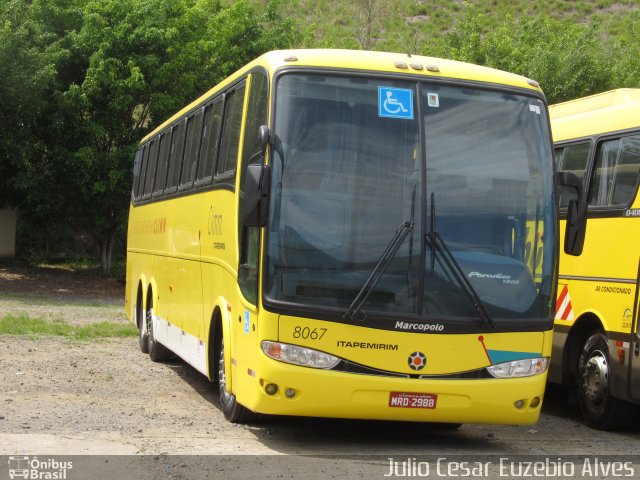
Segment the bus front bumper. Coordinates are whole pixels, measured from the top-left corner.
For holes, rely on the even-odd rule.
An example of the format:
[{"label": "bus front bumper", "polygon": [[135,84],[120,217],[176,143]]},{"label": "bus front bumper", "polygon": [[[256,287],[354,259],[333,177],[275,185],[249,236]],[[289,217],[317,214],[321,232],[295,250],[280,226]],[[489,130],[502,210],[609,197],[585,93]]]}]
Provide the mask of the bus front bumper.
[{"label": "bus front bumper", "polygon": [[[547,373],[522,378],[504,379],[416,379],[357,374],[301,367],[282,363],[269,359],[264,359],[261,371],[245,371],[246,378],[240,382],[244,386],[237,393],[238,401],[252,411],[269,414],[318,417],[454,423],[517,424],[533,424],[539,419]],[[244,374],[240,369],[237,374]]]}]

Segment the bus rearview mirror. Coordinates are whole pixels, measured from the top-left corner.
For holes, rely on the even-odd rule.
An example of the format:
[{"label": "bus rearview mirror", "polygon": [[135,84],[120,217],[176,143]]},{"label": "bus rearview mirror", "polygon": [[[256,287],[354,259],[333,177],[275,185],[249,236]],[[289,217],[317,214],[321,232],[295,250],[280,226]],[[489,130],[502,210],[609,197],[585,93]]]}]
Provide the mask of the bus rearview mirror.
[{"label": "bus rearview mirror", "polygon": [[261,148],[263,154],[270,140],[270,131],[267,125],[261,125],[259,128],[259,141]]},{"label": "bus rearview mirror", "polygon": [[248,227],[262,227],[266,225],[268,214],[270,183],[270,179],[271,175],[269,166],[260,164],[252,164],[247,167],[244,184],[243,219],[244,225]]},{"label": "bus rearview mirror", "polygon": [[582,180],[574,174],[570,172],[559,172],[558,177],[560,185],[575,189],[577,193],[577,199],[571,199],[568,203],[565,233],[564,246],[564,252],[569,255],[578,256],[582,254],[585,239],[587,216],[586,201],[583,196],[582,187]]}]

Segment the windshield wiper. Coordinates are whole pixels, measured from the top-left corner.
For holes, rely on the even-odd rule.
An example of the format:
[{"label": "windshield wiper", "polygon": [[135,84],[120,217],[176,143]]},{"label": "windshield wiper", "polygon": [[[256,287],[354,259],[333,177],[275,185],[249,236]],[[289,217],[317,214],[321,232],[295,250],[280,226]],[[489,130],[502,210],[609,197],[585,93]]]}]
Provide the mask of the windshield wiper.
[{"label": "windshield wiper", "polygon": [[482,303],[476,291],[468,279],[444,240],[437,230],[435,224],[435,195],[431,192],[431,212],[430,229],[426,236],[431,248],[431,266],[432,272],[435,267],[435,253],[438,249],[443,253],[444,261],[450,272],[452,272],[460,284],[478,314],[483,325],[487,328],[495,329],[495,324],[491,316]]},{"label": "windshield wiper", "polygon": [[[343,315],[343,319],[351,321],[355,318],[370,295],[409,233],[412,232],[415,224],[414,218],[416,189],[414,185],[411,210],[411,218],[400,225],[395,234],[387,246],[364,284],[352,302]],[[364,314],[361,320],[367,318]]]}]

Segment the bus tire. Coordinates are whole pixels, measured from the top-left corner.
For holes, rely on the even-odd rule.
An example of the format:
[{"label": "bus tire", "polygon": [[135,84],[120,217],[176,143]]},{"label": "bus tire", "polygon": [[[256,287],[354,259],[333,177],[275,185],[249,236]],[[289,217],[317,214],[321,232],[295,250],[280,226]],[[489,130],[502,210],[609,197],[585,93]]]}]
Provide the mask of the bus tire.
[{"label": "bus tire", "polygon": [[145,326],[145,322],[142,318],[142,297],[140,291],[138,294],[138,302],[135,308],[136,324],[139,329],[139,347],[142,353],[149,354],[148,341],[148,330],[144,328]]},{"label": "bus tire", "polygon": [[149,353],[148,342],[148,333],[145,332],[141,324],[139,331],[139,346],[142,353],[147,354]]},{"label": "bus tire", "polygon": [[145,318],[148,334],[148,351],[150,359],[155,362],[161,362],[170,358],[171,352],[163,345],[156,340],[154,334],[152,316],[152,307],[148,306],[145,314]]},{"label": "bus tire", "polygon": [[235,395],[227,391],[226,386],[226,369],[224,357],[224,340],[221,334],[217,347],[218,373],[217,377],[218,381],[219,397],[222,412],[227,420],[232,423],[249,423],[255,420],[256,414],[237,402]]},{"label": "bus tire", "polygon": [[608,344],[606,335],[601,331],[596,331],[586,340],[579,358],[577,376],[577,393],[579,409],[586,424],[591,427],[600,430],[612,430],[621,429],[630,425],[636,413],[635,405],[612,396],[611,391]]}]

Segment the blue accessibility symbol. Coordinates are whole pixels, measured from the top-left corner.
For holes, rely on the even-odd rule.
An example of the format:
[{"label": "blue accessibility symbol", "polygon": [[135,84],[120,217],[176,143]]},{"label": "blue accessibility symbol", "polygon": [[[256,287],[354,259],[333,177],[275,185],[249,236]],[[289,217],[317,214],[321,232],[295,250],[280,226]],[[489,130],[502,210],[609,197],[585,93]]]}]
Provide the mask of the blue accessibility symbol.
[{"label": "blue accessibility symbol", "polygon": [[378,113],[380,117],[407,119],[413,119],[413,90],[407,89],[388,87],[378,87],[379,96],[378,109]]},{"label": "blue accessibility symbol", "polygon": [[245,310],[244,313],[244,322],[243,326],[244,332],[248,334],[250,331],[250,312],[247,310]]}]

